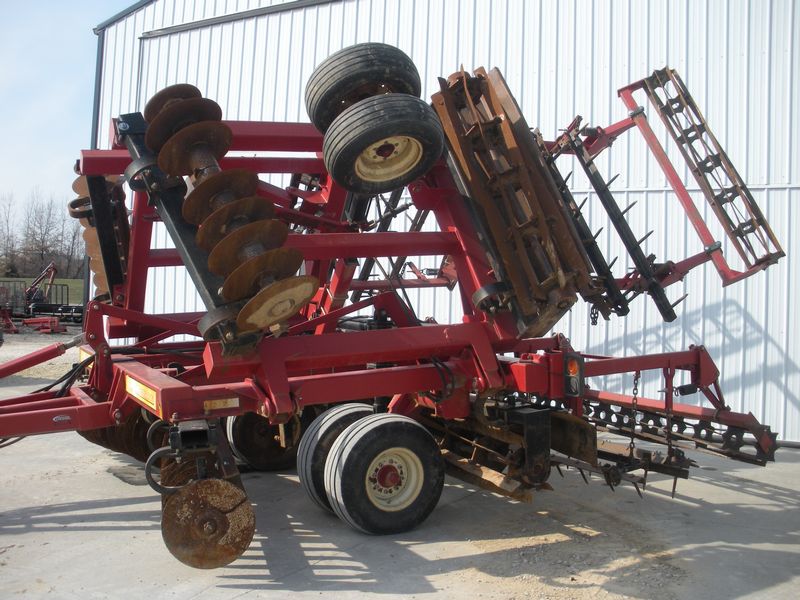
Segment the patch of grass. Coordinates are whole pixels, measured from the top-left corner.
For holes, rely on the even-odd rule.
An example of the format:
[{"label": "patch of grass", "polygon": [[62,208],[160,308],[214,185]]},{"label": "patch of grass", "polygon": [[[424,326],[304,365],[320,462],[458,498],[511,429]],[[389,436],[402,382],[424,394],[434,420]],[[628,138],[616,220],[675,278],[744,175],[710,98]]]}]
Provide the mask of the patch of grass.
[{"label": "patch of grass", "polygon": [[56,278],[53,284],[64,284],[68,286],[69,294],[69,304],[83,304],[83,279],[74,279]]}]

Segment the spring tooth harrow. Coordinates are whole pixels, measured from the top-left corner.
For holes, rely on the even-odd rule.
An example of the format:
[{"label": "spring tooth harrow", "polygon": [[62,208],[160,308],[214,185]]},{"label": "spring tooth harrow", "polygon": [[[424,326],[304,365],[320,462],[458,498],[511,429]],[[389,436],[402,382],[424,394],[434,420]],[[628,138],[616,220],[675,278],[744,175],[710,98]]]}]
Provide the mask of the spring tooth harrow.
[{"label": "spring tooth harrow", "polygon": [[[420,79],[409,58],[394,47],[369,43],[347,48],[322,61],[309,81],[305,98],[312,124],[221,121],[222,109],[189,84],[172,85],[155,95],[142,111],[114,119],[114,149],[82,152],[70,214],[82,221],[98,296],[88,303],[83,335],[0,366],[0,379],[80,345],[80,363],[48,390],[0,401],[0,439],[74,429],[94,443],[142,460],[149,484],[162,495],[162,529],[167,547],[182,562],[202,569],[226,565],[246,551],[255,531],[255,514],[247,499],[238,466],[271,471],[297,464],[299,479],[314,503],[364,533],[393,534],[418,525],[435,509],[447,473],[526,501],[564,466],[600,475],[611,488],[628,481],[641,493],[649,471],[686,478],[692,463],[685,450],[695,448],[762,465],[775,458],[776,436],[753,416],[733,412],[724,402],[715,365],[704,347],[657,355],[616,358],[580,354],[560,335],[542,338],[581,297],[591,306],[592,319],[626,315],[635,295],[649,294],[667,321],[678,317],[665,290],[695,267],[712,260],[727,284],[759,271],[783,256],[767,224],[708,129],[684,88],[656,106],[662,115],[693,115],[696,139],[681,125],[685,147],[709,138],[719,160],[687,156],[716,182],[718,166],[734,181],[711,193],[716,212],[749,268],[732,270],[633,100],[633,92],[646,88],[652,99],[674,72],[666,70],[620,91],[631,117],[608,127],[582,127],[578,116],[554,142],[531,130],[498,70],[461,71],[442,81],[431,106],[419,99]],[[636,127],[644,134],[706,248],[695,257],[657,263],[631,230],[593,160],[621,134]],[[555,163],[563,153],[576,155],[637,269],[617,278]],[[143,312],[148,269],[184,266],[207,309],[203,312],[154,315]],[[420,320],[405,297],[406,289],[457,288],[465,317],[458,324]],[[619,394],[589,386],[595,377],[632,373],[633,394]],[[647,370],[661,373],[664,398],[640,397],[637,383]],[[153,222],[162,221],[175,248],[153,249]],[[286,190],[260,180],[258,174],[293,174]],[[439,269],[420,269],[407,256],[438,257]],[[124,174],[132,193],[130,218],[117,174]],[[392,221],[411,212],[409,231],[392,231]],[[663,453],[636,448],[636,439],[663,444]],[[699,393],[705,405],[683,404],[677,397]],[[427,216],[436,219],[438,231],[422,231]]]}]

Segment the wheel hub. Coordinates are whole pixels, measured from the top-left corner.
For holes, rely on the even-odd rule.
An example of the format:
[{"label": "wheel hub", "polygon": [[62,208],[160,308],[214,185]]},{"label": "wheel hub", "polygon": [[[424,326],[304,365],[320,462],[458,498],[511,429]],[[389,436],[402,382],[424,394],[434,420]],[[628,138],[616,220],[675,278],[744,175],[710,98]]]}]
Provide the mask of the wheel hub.
[{"label": "wheel hub", "polygon": [[399,511],[411,505],[418,496],[422,488],[424,478],[422,465],[418,457],[407,448],[395,447],[386,450],[377,455],[371,462],[367,471],[365,485],[368,498],[376,507],[384,511],[392,512]]},{"label": "wheel hub", "polygon": [[387,464],[380,467],[376,475],[376,480],[379,486],[383,488],[392,488],[401,484],[402,478],[397,468],[392,464]]},{"label": "wheel hub", "polygon": [[383,182],[399,178],[413,170],[423,156],[423,147],[417,139],[407,136],[393,136],[381,140],[371,145],[358,156],[355,163],[355,172],[362,180],[374,182]]}]

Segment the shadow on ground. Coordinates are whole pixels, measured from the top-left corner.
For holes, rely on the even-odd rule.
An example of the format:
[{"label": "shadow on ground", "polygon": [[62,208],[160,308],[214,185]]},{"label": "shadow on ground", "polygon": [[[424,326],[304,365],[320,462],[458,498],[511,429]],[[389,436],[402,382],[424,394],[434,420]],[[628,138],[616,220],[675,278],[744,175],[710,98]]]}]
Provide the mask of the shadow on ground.
[{"label": "shadow on ground", "polygon": [[[238,561],[215,573],[214,587],[235,590],[279,590],[285,592],[367,592],[394,595],[427,594],[442,591],[442,587],[484,583],[522,587],[533,580],[579,596],[598,588],[638,598],[680,598],[697,591],[732,598],[763,591],[797,576],[800,529],[798,490],[759,479],[764,471],[754,467],[730,468],[733,463],[700,457],[709,467],[694,470],[693,479],[680,485],[674,501],[669,495],[671,480],[652,481],[642,501],[630,486],[611,491],[594,478],[587,487],[574,472],[552,481],[557,491],[538,493],[532,505],[516,503],[448,479],[442,502],[427,522],[414,531],[398,536],[376,537],[357,533],[307,500],[293,474],[246,473],[243,478],[257,515],[258,528],[252,545]],[[17,507],[0,514],[0,536],[7,541],[19,534],[37,532],[66,535],[76,530],[114,533],[159,530],[159,499],[144,486],[141,464],[117,455],[108,471],[138,490],[129,497]],[[796,473],[800,453],[784,450],[777,456],[786,469]],[[196,572],[176,564],[177,572],[190,578]]]}]

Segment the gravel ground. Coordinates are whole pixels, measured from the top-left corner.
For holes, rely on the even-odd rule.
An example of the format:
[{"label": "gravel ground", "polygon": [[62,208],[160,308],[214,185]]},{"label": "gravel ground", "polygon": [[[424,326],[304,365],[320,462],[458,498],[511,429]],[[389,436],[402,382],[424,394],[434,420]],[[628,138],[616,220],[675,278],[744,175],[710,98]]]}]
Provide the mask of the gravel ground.
[{"label": "gravel ground", "polygon": [[[295,473],[245,473],[243,478],[258,519],[255,540],[244,556],[227,568],[198,572],[179,563],[168,554],[160,538],[160,501],[145,483],[140,463],[92,444],[72,433],[31,437],[0,452],[0,597],[105,598],[129,597],[180,598],[361,598],[374,595],[384,598],[539,598],[543,599],[636,598],[796,598],[800,578],[800,451],[779,450],[777,464],[762,468],[693,453],[700,465],[688,482],[680,482],[675,500],[670,498],[671,480],[653,474],[642,500],[629,485],[612,492],[595,477],[587,487],[573,470],[550,478],[555,491],[536,494],[533,504],[516,503],[449,478],[439,507],[425,523],[410,533],[385,537],[366,536],[353,531],[306,499]],[[19,394],[63,374],[78,357],[76,350],[0,383],[0,398]],[[64,342],[77,332],[73,327],[68,335],[7,334],[0,362],[54,342]]]}]

